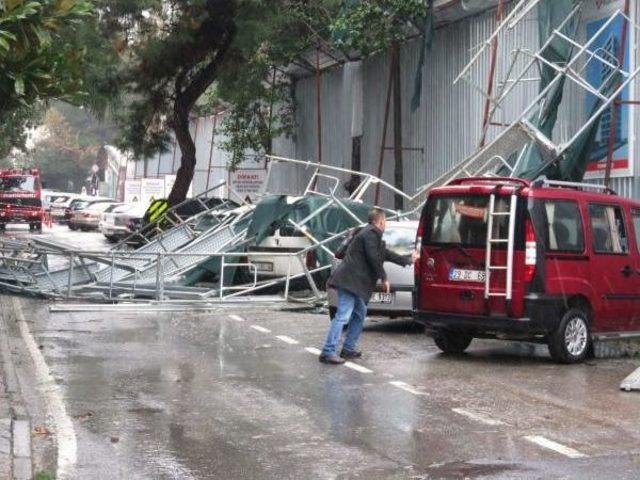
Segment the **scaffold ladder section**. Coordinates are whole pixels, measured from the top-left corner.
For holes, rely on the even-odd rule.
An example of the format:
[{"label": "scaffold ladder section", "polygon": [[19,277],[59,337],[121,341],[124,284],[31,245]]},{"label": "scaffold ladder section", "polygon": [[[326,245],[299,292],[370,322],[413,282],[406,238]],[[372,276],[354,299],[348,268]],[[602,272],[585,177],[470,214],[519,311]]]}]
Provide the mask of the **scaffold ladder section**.
[{"label": "scaffold ladder section", "polygon": [[[566,18],[559,22],[538,50],[532,51],[524,46],[516,48],[513,54],[519,58],[496,70],[506,72],[506,77],[497,83],[500,87],[494,96],[487,96],[482,86],[482,80],[474,81],[471,77],[471,72],[482,72],[479,63],[485,55],[489,55],[491,43],[498,37],[516,37],[502,43],[513,44],[518,41],[516,27],[528,21],[536,21],[532,13],[541,0],[522,0],[513,7],[510,15],[502,22],[466,65],[453,83],[464,80],[470,83],[473,89],[482,92],[491,104],[490,121],[498,110],[504,115],[508,103],[520,101],[525,85],[531,83],[543,68],[552,69],[555,75],[548,83],[535,94],[533,99],[515,118],[502,120],[498,125],[502,130],[488,144],[453,166],[420,189],[412,198],[413,205],[424,201],[427,193],[432,188],[444,185],[458,178],[496,175],[499,170],[499,176],[515,176],[522,165],[529,146],[540,151],[543,167],[563,160],[565,152],[575,145],[640,73],[640,64],[628,70],[611,53],[593,45],[605,36],[613,24],[620,19],[631,27],[636,35],[640,35],[640,27],[621,11],[617,10],[604,21],[588,40],[581,43],[567,35],[565,29],[573,22],[579,20],[584,2],[577,2]],[[592,98],[596,100],[596,104],[583,123],[579,123],[562,141],[555,141],[543,133],[536,125],[556,91],[566,79],[565,88],[572,87],[580,98]],[[572,54],[568,61],[561,63],[554,63],[545,56],[545,51],[555,41],[570,49]],[[604,72],[598,84],[594,85],[586,78],[587,66],[596,62]],[[514,68],[516,64],[525,63],[523,68]]]}]

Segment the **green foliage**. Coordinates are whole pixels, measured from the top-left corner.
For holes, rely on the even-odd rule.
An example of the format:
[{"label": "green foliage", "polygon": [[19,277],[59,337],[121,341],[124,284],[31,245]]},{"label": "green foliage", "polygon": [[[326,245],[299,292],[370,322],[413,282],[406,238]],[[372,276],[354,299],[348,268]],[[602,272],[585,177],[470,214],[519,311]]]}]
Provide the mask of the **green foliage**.
[{"label": "green foliage", "polygon": [[36,103],[32,105],[19,105],[15,108],[0,113],[0,159],[6,158],[10,154],[13,149],[24,150],[26,147],[26,143],[28,135],[28,129],[32,129],[38,126],[42,119],[44,109],[41,103]]},{"label": "green foliage", "polygon": [[58,102],[47,111],[42,128],[37,132],[36,139],[32,149],[20,158],[25,166],[39,167],[41,171],[42,181],[46,188],[65,190],[79,191],[90,171],[91,167],[96,161],[98,149],[103,145],[111,143],[114,139],[116,131],[108,122],[98,120],[85,109]]},{"label": "green foliage", "polygon": [[254,9],[245,8],[238,22],[238,33],[233,46],[234,54],[233,61],[227,63],[217,82],[213,96],[213,103],[226,111],[225,119],[220,130],[228,137],[222,146],[232,154],[230,169],[235,168],[245,157],[248,151],[260,154],[271,153],[272,138],[293,133],[294,116],[293,80],[283,71],[293,60],[298,60],[319,44],[327,44],[330,36],[329,25],[339,9],[339,2],[335,0],[324,0],[313,2],[302,0],[286,0],[278,2],[253,2]]},{"label": "green foliage", "polygon": [[80,101],[83,87],[83,69],[86,51],[75,35],[75,30],[93,14],[92,4],[87,0],[67,0],[61,1],[39,0],[4,0],[4,9],[0,9],[0,125],[0,157],[6,156],[13,147],[24,148],[26,128],[33,127],[43,110],[40,102],[52,99],[67,99],[71,101]]},{"label": "green foliage", "polygon": [[395,41],[400,42],[405,40],[409,34],[420,31],[427,18],[428,10],[427,3],[423,0],[363,0],[361,1],[346,1],[339,15],[331,26],[334,44],[338,47],[347,50],[355,50],[365,55],[378,51],[385,50]]},{"label": "green foliage", "polygon": [[37,472],[35,476],[35,480],[55,480],[55,475],[51,473],[47,472],[39,471],[41,472]]}]

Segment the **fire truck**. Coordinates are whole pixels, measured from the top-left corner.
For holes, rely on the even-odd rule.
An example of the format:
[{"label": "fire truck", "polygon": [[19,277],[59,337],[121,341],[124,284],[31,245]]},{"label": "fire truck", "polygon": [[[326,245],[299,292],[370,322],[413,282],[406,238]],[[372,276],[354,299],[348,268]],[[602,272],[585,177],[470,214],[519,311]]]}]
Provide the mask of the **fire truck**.
[{"label": "fire truck", "polygon": [[44,216],[44,211],[41,201],[41,188],[40,173],[38,169],[0,169],[0,231],[4,230],[8,224],[15,223],[29,224],[30,230],[41,230]]}]

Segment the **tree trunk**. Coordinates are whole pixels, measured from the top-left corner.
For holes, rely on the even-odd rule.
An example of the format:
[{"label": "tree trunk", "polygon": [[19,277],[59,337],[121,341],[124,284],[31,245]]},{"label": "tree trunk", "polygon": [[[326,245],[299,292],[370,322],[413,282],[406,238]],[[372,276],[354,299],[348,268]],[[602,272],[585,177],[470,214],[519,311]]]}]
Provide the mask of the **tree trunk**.
[{"label": "tree trunk", "polygon": [[186,198],[194,175],[196,163],[196,148],[189,129],[189,112],[187,108],[177,104],[174,111],[173,128],[176,139],[181,151],[181,161],[180,166],[176,174],[176,179],[171,192],[168,198],[169,205],[173,206],[178,204]]},{"label": "tree trunk", "polygon": [[[401,88],[400,51],[398,42],[394,42],[392,46],[395,60],[393,67],[393,75],[394,79],[393,84],[393,119],[394,141],[394,186],[400,190],[404,190],[403,159],[402,134]],[[403,198],[399,195],[395,195],[394,205],[396,210],[402,210],[404,207]]]},{"label": "tree trunk", "polygon": [[196,147],[189,130],[189,113],[197,101],[214,82],[229,50],[237,31],[236,21],[236,2],[225,0],[206,0],[206,7],[209,18],[201,24],[200,30],[193,36],[200,39],[198,46],[207,45],[217,46],[215,52],[206,65],[198,69],[197,63],[193,65],[195,72],[184,71],[178,74],[175,83],[175,95],[172,128],[181,151],[181,163],[176,175],[176,181],[168,198],[168,202],[172,206],[181,202],[185,199],[194,176],[196,163]]}]

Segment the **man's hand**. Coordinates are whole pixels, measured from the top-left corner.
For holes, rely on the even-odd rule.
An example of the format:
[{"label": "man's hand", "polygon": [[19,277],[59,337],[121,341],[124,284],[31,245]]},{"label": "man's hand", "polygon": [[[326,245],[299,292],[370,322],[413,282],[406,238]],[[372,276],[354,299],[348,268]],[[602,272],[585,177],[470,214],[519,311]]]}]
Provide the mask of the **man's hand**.
[{"label": "man's hand", "polygon": [[420,259],[420,254],[416,251],[414,250],[411,254],[412,263],[416,264],[415,263]]},{"label": "man's hand", "polygon": [[388,280],[384,280],[386,281],[383,281],[383,286],[384,292],[389,293],[390,293],[391,287],[390,283]]}]

